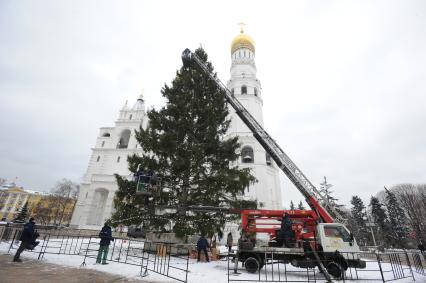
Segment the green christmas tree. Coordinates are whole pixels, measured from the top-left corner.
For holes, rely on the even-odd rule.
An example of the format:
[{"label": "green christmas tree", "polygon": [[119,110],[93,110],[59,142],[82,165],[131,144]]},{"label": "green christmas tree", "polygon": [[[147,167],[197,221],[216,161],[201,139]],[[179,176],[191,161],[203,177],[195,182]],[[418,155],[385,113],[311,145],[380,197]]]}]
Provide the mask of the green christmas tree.
[{"label": "green christmas tree", "polygon": [[394,193],[391,191],[385,188],[385,192],[386,194],[385,198],[386,202],[386,207],[388,212],[391,229],[391,233],[390,234],[393,247],[403,247],[406,240],[409,232],[408,225],[408,220],[403,209],[401,207]]},{"label": "green christmas tree", "polygon": [[383,204],[381,203],[377,197],[371,197],[370,204],[371,211],[371,215],[374,221],[376,228],[378,239],[381,243],[383,245],[387,245],[389,237],[388,235],[391,233],[390,224],[385,209],[383,208]]},{"label": "green christmas tree", "polygon": [[[116,211],[112,217],[112,223],[142,224],[150,230],[161,231],[172,231],[181,237],[201,232],[211,235],[222,228],[226,222],[239,217],[217,211],[199,211],[188,208],[192,206],[205,206],[239,208],[256,208],[256,202],[240,200],[245,188],[255,181],[249,170],[238,168],[234,162],[240,157],[238,151],[239,145],[237,137],[229,138],[225,137],[230,124],[228,108],[223,91],[202,71],[194,64],[180,68],[171,86],[165,85],[161,92],[167,104],[158,111],[153,109],[148,112],[149,124],[146,129],[141,128],[136,133],[136,139],[144,150],[144,154],[140,156],[133,155],[128,158],[130,172],[135,172],[138,166],[154,171],[158,177],[160,185],[146,188],[153,195],[149,197],[136,194],[136,183],[116,175],[119,188],[114,201]],[[207,62],[207,54],[200,48],[195,52],[202,61],[207,63],[209,69],[213,70],[211,63]]]},{"label": "green christmas tree", "polygon": [[291,199],[290,206],[290,210],[295,210],[295,206],[292,200]]},{"label": "green christmas tree", "polygon": [[367,244],[368,236],[368,232],[366,224],[367,214],[366,216],[365,206],[362,200],[359,196],[353,196],[351,200],[352,207],[351,210],[351,216],[349,220],[349,223],[356,238],[359,242],[360,244],[365,245]]},{"label": "green christmas tree", "polygon": [[16,218],[15,218],[13,222],[18,223],[25,223],[26,219],[27,219],[28,211],[28,200],[21,209],[19,213]]},{"label": "green christmas tree", "polygon": [[298,209],[301,210],[305,210],[305,208],[301,200],[298,205]]}]

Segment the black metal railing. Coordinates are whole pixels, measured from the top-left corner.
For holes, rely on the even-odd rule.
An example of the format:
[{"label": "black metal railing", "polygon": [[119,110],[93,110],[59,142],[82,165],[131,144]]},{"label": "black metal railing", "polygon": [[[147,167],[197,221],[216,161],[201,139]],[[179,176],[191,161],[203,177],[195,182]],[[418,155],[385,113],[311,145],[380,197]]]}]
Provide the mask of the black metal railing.
[{"label": "black metal railing", "polygon": [[[150,271],[180,282],[187,282],[189,269],[189,252],[187,246],[160,242],[149,242],[142,240],[123,238],[118,237],[110,244],[107,261],[116,262],[140,267],[140,276],[146,276]],[[425,255],[416,250],[405,251],[401,250],[394,250],[381,253],[377,252],[341,253],[344,258],[359,258],[366,263],[366,268],[347,267],[338,280],[344,281],[377,282],[384,282],[395,281],[406,278],[414,279],[416,274],[426,277],[426,264]],[[227,274],[228,282],[324,282],[328,280],[320,270],[314,256],[302,257],[297,259],[299,266],[305,266],[304,268],[294,267],[283,252],[269,252],[261,255],[256,259],[263,264],[261,268],[253,273],[248,272],[242,262],[233,263],[234,256],[230,254],[227,258],[228,269]],[[95,262],[98,256],[100,238],[96,236],[69,235],[56,231],[41,231],[38,240],[41,244],[33,252],[40,259],[51,254],[78,256],[82,257],[82,266],[90,262]],[[22,228],[0,226],[0,240],[8,249],[10,253],[18,247]],[[328,261],[323,260],[323,265],[327,268]]]},{"label": "black metal railing", "polygon": [[[340,253],[343,259],[335,261],[330,265],[330,260],[320,256],[320,260],[322,264],[326,269],[335,268],[334,272],[329,272],[332,280],[344,281],[375,282],[386,282],[409,278],[415,280],[415,273],[426,276],[426,266],[425,257],[418,251],[399,251],[397,252],[376,253],[372,252],[348,253]],[[237,259],[236,255],[230,254],[228,257],[228,282],[327,282],[328,280],[320,270],[318,262],[314,256],[304,255],[296,256],[285,252],[269,251],[263,254],[257,253],[252,255],[250,260],[246,255],[244,259]],[[359,259],[365,263],[365,268],[355,267],[355,264],[348,264],[348,259],[355,260]]]},{"label": "black metal railing", "polygon": [[[189,257],[189,252],[188,247],[182,245],[160,242],[149,242],[142,240],[136,240],[125,238],[115,238],[109,247],[107,258],[108,261],[137,266],[140,266],[140,276],[146,276],[149,272],[153,272],[174,280],[181,282],[187,282],[188,277]],[[83,260],[81,265],[85,266],[88,261],[97,261],[100,245],[100,241],[99,237],[91,236],[83,236],[61,235],[57,233],[47,232],[41,231],[38,240],[40,242],[37,248],[28,252],[38,253],[38,259],[42,259],[48,254],[56,254],[82,256]],[[0,241],[8,245],[8,252],[10,253],[19,246],[19,239],[23,228],[19,229],[0,230]]]}]

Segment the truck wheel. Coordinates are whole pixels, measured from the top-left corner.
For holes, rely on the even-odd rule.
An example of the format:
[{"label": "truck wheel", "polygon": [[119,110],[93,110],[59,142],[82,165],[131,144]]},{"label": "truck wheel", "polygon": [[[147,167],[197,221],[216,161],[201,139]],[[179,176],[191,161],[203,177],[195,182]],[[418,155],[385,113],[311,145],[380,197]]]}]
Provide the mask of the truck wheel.
[{"label": "truck wheel", "polygon": [[245,260],[244,265],[246,270],[250,273],[254,273],[258,271],[260,267],[260,263],[259,262],[256,258],[252,257],[249,257]]},{"label": "truck wheel", "polygon": [[341,266],[337,263],[332,261],[333,262],[328,263],[326,267],[328,273],[333,276],[333,277],[337,279],[341,279],[343,276],[343,270]]}]

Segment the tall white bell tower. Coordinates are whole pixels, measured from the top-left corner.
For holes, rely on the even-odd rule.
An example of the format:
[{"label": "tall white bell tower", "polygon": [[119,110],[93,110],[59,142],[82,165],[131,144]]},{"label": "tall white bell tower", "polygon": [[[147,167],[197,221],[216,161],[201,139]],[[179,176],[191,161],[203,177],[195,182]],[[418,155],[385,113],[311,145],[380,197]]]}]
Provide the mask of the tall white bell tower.
[{"label": "tall white bell tower", "polygon": [[100,229],[103,225],[104,221],[110,217],[114,211],[114,206],[113,202],[118,186],[114,174],[118,174],[124,177],[128,177],[131,173],[128,168],[127,156],[135,154],[140,155],[144,151],[137,142],[135,135],[135,131],[141,127],[146,128],[148,122],[143,95],[140,95],[132,107],[128,107],[127,101],[120,111],[114,127],[101,127],[95,145],[92,149],[92,154],[90,158],[88,167],[81,184],[80,191],[71,222],[71,226],[83,229]]},{"label": "tall white bell tower", "polygon": [[[250,168],[253,175],[257,178],[258,182],[246,189],[245,197],[249,199],[256,199],[259,203],[259,208],[268,209],[282,209],[281,188],[279,174],[279,169],[274,162],[257,141],[249,129],[244,123],[236,114],[234,110],[230,108],[231,118],[232,120],[228,135],[233,136],[237,135],[241,144],[241,156],[237,164],[242,168]],[[230,69],[231,77],[227,84],[228,88],[258,122],[263,126],[263,114],[262,109],[263,105],[261,89],[261,84],[256,75],[257,71],[255,63],[255,47],[253,39],[246,35],[242,27],[240,33],[232,42],[231,47],[231,52],[232,64]]]}]

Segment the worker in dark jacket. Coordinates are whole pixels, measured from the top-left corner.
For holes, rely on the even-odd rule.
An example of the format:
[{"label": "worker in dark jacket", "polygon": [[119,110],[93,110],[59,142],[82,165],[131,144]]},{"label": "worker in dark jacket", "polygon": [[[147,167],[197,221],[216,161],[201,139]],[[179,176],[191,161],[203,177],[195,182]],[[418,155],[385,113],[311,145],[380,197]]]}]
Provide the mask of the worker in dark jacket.
[{"label": "worker in dark jacket", "polygon": [[27,248],[34,247],[35,245],[35,240],[38,234],[35,230],[35,222],[34,218],[30,218],[29,222],[24,225],[24,228],[21,235],[19,241],[20,239],[21,243],[14,257],[13,261],[16,262],[23,262],[20,258],[20,254]]},{"label": "worker in dark jacket", "polygon": [[284,213],[281,224],[281,228],[279,232],[280,235],[279,236],[282,240],[285,246],[287,247],[291,247],[291,240],[294,234],[293,230],[292,229],[292,223],[290,217],[288,213]]},{"label": "worker in dark jacket", "polygon": [[228,252],[230,253],[232,251],[233,241],[233,237],[231,232],[229,232],[227,236],[227,240]]},{"label": "worker in dark jacket", "polygon": [[207,262],[209,262],[209,259],[207,249],[208,248],[210,247],[208,242],[204,235],[201,235],[201,236],[197,242],[197,249],[198,253],[197,262],[201,261],[200,260],[200,255],[201,251],[204,251],[205,257]]},{"label": "worker in dark jacket", "polygon": [[108,264],[106,261],[107,256],[109,248],[110,242],[115,240],[112,236],[112,231],[110,226],[106,223],[105,223],[99,234],[100,239],[101,237],[100,245],[96,262],[100,264],[102,260],[102,264]]},{"label": "worker in dark jacket", "polygon": [[146,172],[144,167],[139,164],[135,173],[134,174],[134,181],[138,182],[141,177],[146,176]]}]

